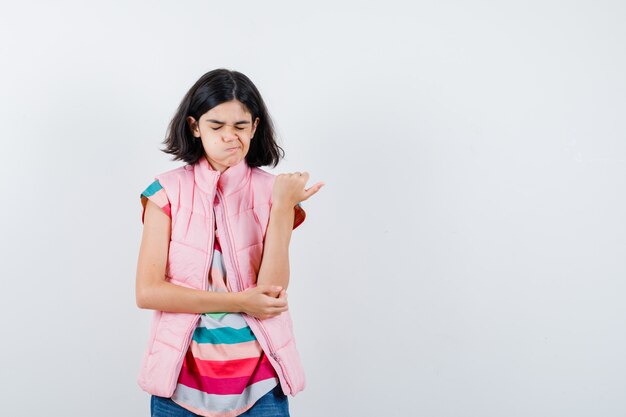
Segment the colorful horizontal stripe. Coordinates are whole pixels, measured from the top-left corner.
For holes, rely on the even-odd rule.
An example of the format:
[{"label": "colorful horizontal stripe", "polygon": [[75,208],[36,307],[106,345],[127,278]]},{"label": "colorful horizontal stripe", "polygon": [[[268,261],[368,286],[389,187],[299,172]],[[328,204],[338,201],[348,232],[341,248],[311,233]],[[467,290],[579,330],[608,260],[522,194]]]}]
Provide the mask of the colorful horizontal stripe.
[{"label": "colorful horizontal stripe", "polygon": [[152,201],[160,208],[171,218],[171,206],[164,189],[163,188],[158,180],[154,180],[140,195],[142,206],[142,223],[145,215],[145,210],[148,199]]},{"label": "colorful horizontal stripe", "polygon": [[[256,392],[270,392],[276,385],[275,381],[271,379],[267,379],[256,383],[245,388],[241,394],[230,395],[208,394],[202,391],[182,385],[178,385],[177,390],[178,398],[172,398],[172,400],[192,412],[199,415],[222,417],[234,417],[248,410],[254,403],[253,399]],[[210,409],[218,409],[223,411],[216,413],[206,412]],[[196,403],[197,407],[189,405]]]},{"label": "colorful horizontal stripe", "polygon": [[178,382],[186,386],[211,394],[241,394],[246,387],[260,381],[275,377],[275,372],[272,366],[264,355],[260,362],[257,357],[257,365],[251,368],[252,372],[248,375],[237,377],[226,376],[227,374],[223,372],[221,377],[214,377],[203,375],[201,371],[207,371],[197,367],[193,359],[186,361],[182,368]]},{"label": "colorful horizontal stripe", "polygon": [[199,327],[195,329],[193,336],[193,340],[198,343],[227,344],[234,344],[251,341],[256,339],[250,328],[248,327],[241,329],[235,329],[227,327],[224,327],[212,329],[208,329],[204,327]]},{"label": "colorful horizontal stripe", "polygon": [[253,357],[234,360],[221,361],[207,360],[201,360],[196,357],[193,357],[190,353],[192,361],[190,361],[188,357],[184,365],[195,372],[208,377],[217,378],[230,378],[246,376],[252,374],[259,363],[258,358]]},{"label": "colorful horizontal stripe", "polygon": [[220,358],[223,360],[228,360],[241,359],[260,356],[263,351],[256,340],[250,342],[231,345],[227,344],[199,344],[195,343],[190,346],[194,357],[201,359]]}]

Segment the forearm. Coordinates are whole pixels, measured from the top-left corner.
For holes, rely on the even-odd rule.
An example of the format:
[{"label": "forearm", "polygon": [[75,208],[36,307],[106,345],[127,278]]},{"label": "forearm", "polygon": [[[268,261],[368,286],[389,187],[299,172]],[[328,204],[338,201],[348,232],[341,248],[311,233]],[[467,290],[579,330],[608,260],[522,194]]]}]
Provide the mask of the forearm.
[{"label": "forearm", "polygon": [[230,312],[242,312],[242,307],[240,301],[240,293],[206,291],[184,287],[167,281],[162,281],[145,288],[137,298],[137,304],[139,308],[172,312],[189,313]]},{"label": "forearm", "polygon": [[276,204],[272,206],[269,223],[265,238],[261,266],[257,278],[257,284],[276,285],[286,289],[289,283],[289,254],[288,250],[294,221],[294,207],[290,207]]}]

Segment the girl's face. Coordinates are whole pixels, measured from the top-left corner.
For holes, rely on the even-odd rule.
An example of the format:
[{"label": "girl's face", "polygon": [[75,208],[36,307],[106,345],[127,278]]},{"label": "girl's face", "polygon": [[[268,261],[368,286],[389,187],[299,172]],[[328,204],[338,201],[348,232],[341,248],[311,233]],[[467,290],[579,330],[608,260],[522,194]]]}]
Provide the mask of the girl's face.
[{"label": "girl's face", "polygon": [[201,116],[198,122],[191,116],[187,116],[187,121],[194,136],[201,141],[208,161],[214,169],[223,172],[229,167],[237,164],[244,159],[249,150],[249,146],[259,121],[258,117],[252,122],[251,115],[237,99],[221,104],[213,108]]}]

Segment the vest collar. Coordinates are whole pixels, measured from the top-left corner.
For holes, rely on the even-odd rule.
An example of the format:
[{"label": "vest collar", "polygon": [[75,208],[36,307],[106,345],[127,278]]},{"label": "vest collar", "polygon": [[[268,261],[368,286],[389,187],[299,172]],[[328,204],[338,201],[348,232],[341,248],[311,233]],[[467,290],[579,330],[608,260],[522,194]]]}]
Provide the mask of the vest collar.
[{"label": "vest collar", "polygon": [[202,156],[197,163],[193,165],[195,181],[202,190],[207,193],[212,193],[214,188],[215,179],[217,176],[217,186],[224,195],[230,195],[239,189],[247,183],[251,174],[251,170],[246,161],[245,158],[237,164],[228,168],[221,173],[213,168],[209,163],[206,156]]}]

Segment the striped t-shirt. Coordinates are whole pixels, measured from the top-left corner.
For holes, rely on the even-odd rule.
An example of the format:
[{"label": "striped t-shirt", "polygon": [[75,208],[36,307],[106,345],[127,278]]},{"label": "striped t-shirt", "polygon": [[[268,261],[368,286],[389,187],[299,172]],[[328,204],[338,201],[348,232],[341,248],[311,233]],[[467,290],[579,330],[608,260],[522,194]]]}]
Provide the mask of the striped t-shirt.
[{"label": "striped t-shirt", "polygon": [[[226,417],[237,416],[252,407],[257,400],[270,391],[279,383],[276,373],[256,338],[240,313],[205,313],[200,316],[184,359],[175,390],[171,398],[176,403],[196,414],[215,417]],[[208,276],[208,291],[228,291],[226,284],[226,274],[217,229],[212,263]],[[142,192],[141,197],[144,210],[148,199],[153,201],[171,217],[169,201],[160,183],[156,180]],[[304,220],[304,210],[298,205],[294,222],[294,228]]]},{"label": "striped t-shirt", "polygon": [[[246,411],[259,399],[278,384],[276,373],[256,338],[240,313],[206,313],[201,315],[186,354],[176,387],[171,399],[183,407],[197,414],[205,416],[236,416]],[[225,283],[225,270],[218,238],[216,236],[212,263],[209,274],[209,291],[227,291]]]}]

